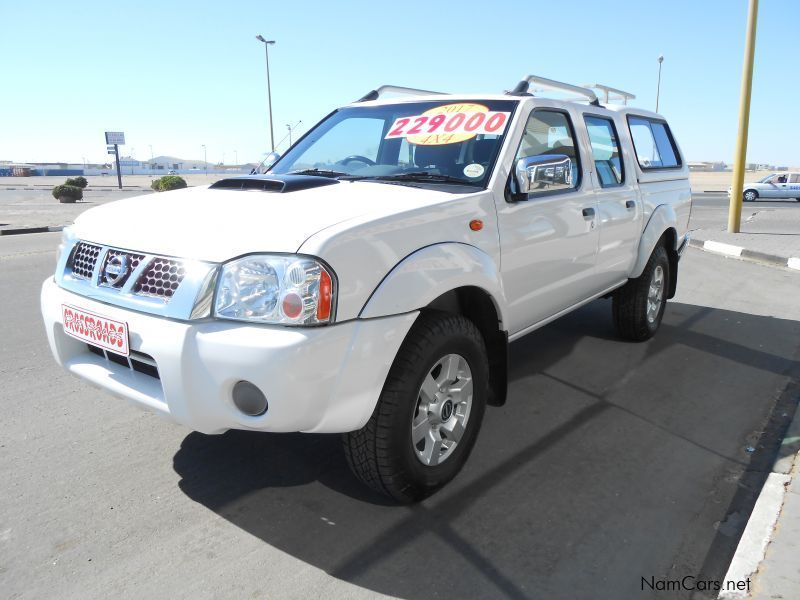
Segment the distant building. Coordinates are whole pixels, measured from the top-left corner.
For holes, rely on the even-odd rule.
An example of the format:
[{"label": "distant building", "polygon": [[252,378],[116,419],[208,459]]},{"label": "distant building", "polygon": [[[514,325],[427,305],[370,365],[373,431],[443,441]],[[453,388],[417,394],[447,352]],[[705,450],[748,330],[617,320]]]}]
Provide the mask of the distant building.
[{"label": "distant building", "polygon": [[[196,160],[188,160],[167,156],[160,156],[147,161],[141,161],[131,157],[120,157],[120,169],[123,175],[163,175],[171,171],[181,174],[192,174],[205,173],[218,175],[223,174],[248,174],[257,166],[254,162],[240,165],[216,165]],[[116,174],[116,166],[113,159],[107,163],[79,163],[45,162],[19,163],[11,161],[0,161],[0,177],[23,176],[45,176],[112,175]]]},{"label": "distant building", "polygon": [[727,170],[727,165],[723,162],[697,161],[695,162],[689,162],[688,165],[690,171],[697,172],[718,172]]}]

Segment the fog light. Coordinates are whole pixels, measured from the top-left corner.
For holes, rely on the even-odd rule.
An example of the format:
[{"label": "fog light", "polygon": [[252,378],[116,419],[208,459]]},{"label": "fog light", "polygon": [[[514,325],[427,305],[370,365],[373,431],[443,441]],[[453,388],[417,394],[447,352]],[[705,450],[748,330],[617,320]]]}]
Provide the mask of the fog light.
[{"label": "fog light", "polygon": [[246,381],[239,381],[234,385],[232,394],[233,402],[240,411],[249,416],[259,416],[265,413],[268,408],[268,402],[263,392],[256,386],[250,382]]}]

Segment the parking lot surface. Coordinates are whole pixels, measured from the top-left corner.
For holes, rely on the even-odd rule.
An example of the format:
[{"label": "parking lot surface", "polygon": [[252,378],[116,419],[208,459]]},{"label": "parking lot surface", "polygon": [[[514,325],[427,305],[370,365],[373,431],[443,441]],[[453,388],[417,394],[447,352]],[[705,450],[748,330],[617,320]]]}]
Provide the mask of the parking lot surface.
[{"label": "parking lot surface", "polygon": [[366,598],[380,593],[403,598],[662,598],[671,596],[642,589],[641,578],[668,579],[687,575],[722,580],[796,399],[786,388],[800,377],[800,306],[796,303],[799,274],[688,250],[682,263],[678,296],[668,306],[661,332],[646,344],[621,343],[613,333],[609,301],[599,300],[512,344],[508,404],[487,411],[480,437],[466,468],[447,488],[418,506],[395,506],[363,489],[349,473],[336,435],[229,433],[217,437],[194,433],[131,407],[61,372],[49,355],[39,313],[37,290],[54,265],[58,233],[0,237],[0,292],[6,317],[0,321],[0,401],[5,410],[0,425],[0,587],[7,598],[209,597]]}]

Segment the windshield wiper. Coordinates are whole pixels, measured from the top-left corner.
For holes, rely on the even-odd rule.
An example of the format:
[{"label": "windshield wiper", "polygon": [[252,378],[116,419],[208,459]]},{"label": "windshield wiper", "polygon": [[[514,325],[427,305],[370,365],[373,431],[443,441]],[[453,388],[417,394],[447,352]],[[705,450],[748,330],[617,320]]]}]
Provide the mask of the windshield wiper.
[{"label": "windshield wiper", "polygon": [[336,177],[345,176],[349,174],[347,173],[331,170],[319,169],[314,168],[310,169],[306,169],[297,171],[292,171],[287,174],[294,175],[312,175],[326,177]]},{"label": "windshield wiper", "polygon": [[420,182],[453,183],[463,185],[477,186],[479,183],[447,175],[431,173],[426,171],[411,172],[389,175],[365,176],[355,176],[349,177],[346,179],[359,180],[396,181]]}]

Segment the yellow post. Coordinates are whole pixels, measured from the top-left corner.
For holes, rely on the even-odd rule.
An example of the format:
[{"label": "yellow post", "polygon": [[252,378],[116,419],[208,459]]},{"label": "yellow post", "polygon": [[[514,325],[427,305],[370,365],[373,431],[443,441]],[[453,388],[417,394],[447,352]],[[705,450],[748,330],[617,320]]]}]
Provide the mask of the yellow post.
[{"label": "yellow post", "polygon": [[741,89],[738,137],[734,164],[728,223],[728,232],[736,233],[740,231],[746,156],[748,133],[755,45],[758,4],[758,0],[749,0],[749,6]]}]

